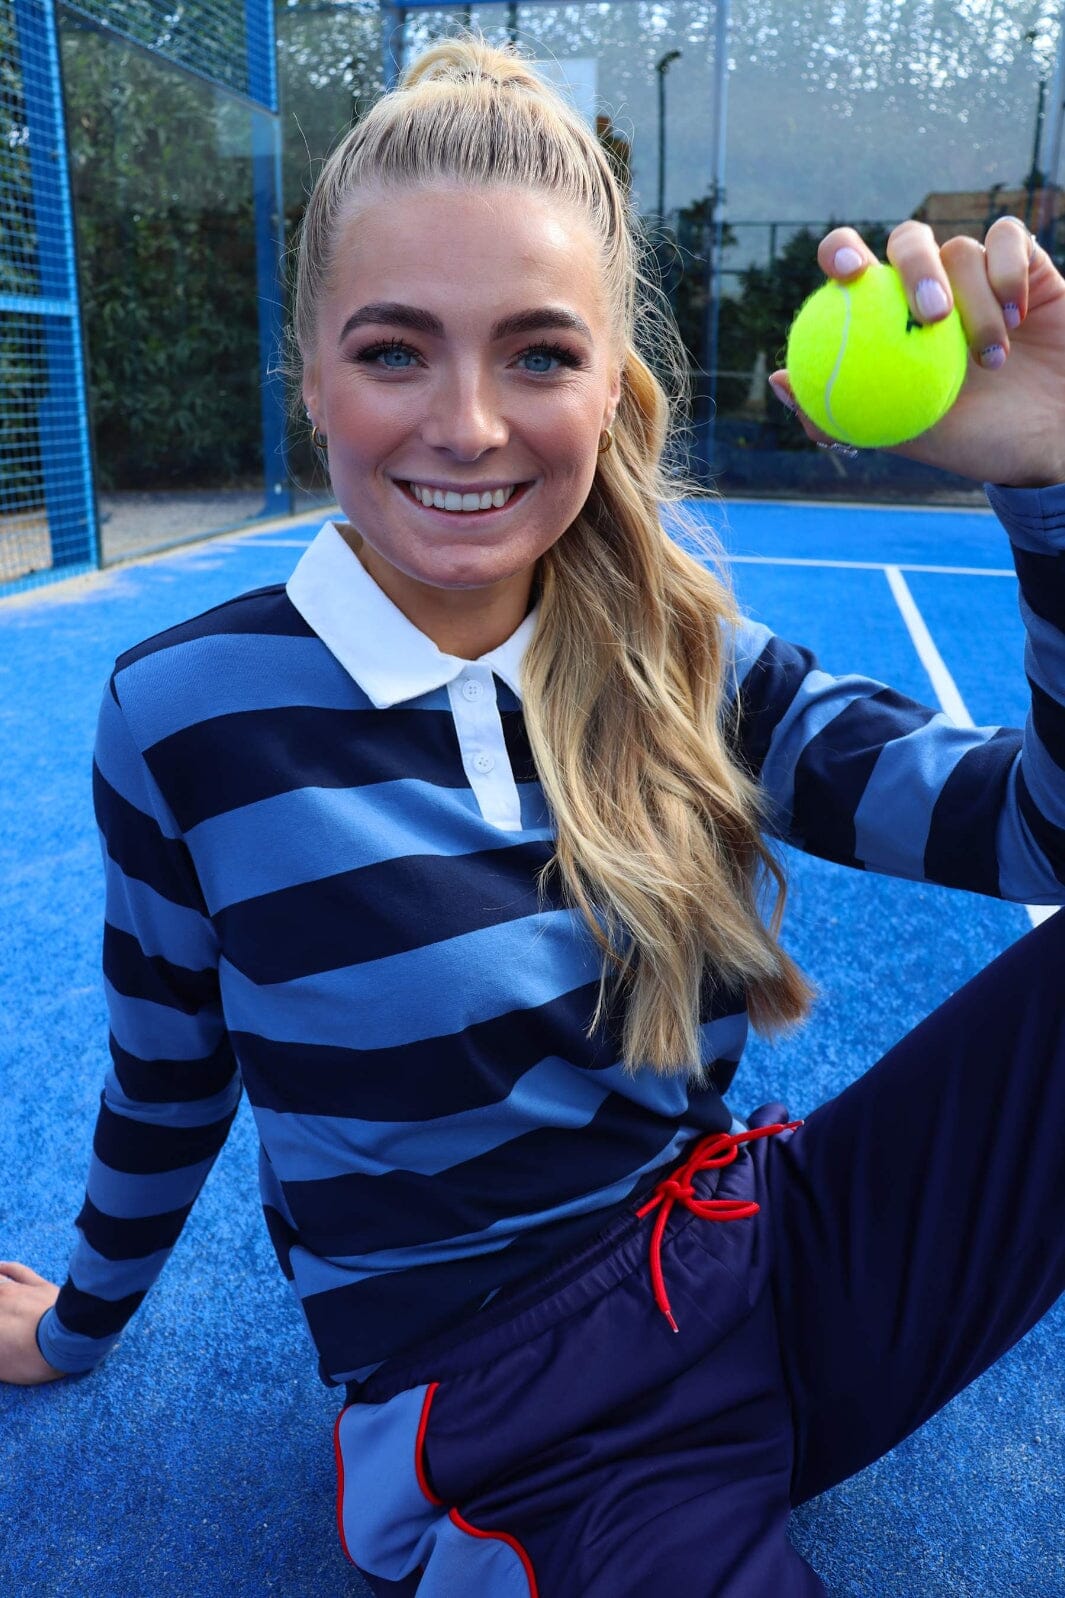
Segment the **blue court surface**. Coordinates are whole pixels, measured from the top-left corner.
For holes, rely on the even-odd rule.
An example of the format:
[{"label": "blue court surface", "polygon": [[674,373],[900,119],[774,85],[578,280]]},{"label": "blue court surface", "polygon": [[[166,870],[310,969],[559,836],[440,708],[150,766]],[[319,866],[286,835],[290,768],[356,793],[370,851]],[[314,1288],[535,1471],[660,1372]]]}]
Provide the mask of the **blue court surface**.
[{"label": "blue court surface", "polygon": [[[0,1593],[20,1598],[190,1598],[278,1593],[298,1598],[365,1594],[335,1535],[332,1430],[339,1398],[320,1384],[304,1323],[279,1273],[260,1217],[252,1121],[244,1108],[171,1261],[113,1355],[93,1376],[38,1390],[0,1388]],[[5,957],[0,968],[0,1069],[5,1101],[0,1127],[0,1253],[61,1280],[82,1195],[92,1122],[107,1061],[105,1011],[98,971],[103,884],[91,807],[91,751],[98,703],[116,652],[237,592],[285,580],[314,528],[291,525],[217,540],[0,603],[0,716],[5,762],[0,798],[0,911]],[[704,503],[701,508],[722,534],[742,604],[780,633],[815,648],[827,670],[865,672],[977,723],[1017,723],[1026,713],[1021,630],[1006,538],[989,512]],[[986,1594],[1065,1595],[1065,1314],[1061,1305],[1009,1356],[888,1458],[796,1514],[793,1538],[836,1598],[985,1598]],[[782,1045],[752,1044],[732,1096],[736,1113],[779,1097],[799,1116],[839,1090],[941,1000],[1031,926],[1026,909],[787,855],[791,889],[784,936],[821,991],[812,1023]]]}]

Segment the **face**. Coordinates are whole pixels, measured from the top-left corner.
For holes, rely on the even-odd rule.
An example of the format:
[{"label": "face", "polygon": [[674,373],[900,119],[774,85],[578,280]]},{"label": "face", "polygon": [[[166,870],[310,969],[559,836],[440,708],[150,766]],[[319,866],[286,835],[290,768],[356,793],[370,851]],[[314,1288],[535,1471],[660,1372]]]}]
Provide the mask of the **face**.
[{"label": "face", "polygon": [[[613,420],[620,391],[593,237],[581,219],[534,193],[442,187],[372,197],[344,227],[336,244],[331,282],[319,308],[316,347],[306,369],[304,396],[313,422],[326,435],[333,492],[361,542],[360,555],[371,574],[413,622],[433,635],[433,619],[449,613],[492,615],[505,638],[525,615],[535,563],[575,519],[594,481],[599,435]],[[452,496],[478,495],[477,510],[446,508],[473,502]]]}]

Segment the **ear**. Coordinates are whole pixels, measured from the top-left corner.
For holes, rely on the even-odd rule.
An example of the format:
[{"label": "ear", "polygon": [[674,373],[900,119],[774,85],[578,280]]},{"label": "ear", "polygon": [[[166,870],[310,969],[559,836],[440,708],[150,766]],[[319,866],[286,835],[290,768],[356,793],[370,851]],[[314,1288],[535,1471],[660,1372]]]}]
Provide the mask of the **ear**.
[{"label": "ear", "polygon": [[609,410],[604,423],[605,427],[612,427],[620,401],[621,389],[621,370],[619,366],[612,369],[609,391]]},{"label": "ear", "polygon": [[304,404],[313,425],[319,425],[319,391],[317,370],[315,366],[310,364],[305,368],[302,385],[302,395]]}]

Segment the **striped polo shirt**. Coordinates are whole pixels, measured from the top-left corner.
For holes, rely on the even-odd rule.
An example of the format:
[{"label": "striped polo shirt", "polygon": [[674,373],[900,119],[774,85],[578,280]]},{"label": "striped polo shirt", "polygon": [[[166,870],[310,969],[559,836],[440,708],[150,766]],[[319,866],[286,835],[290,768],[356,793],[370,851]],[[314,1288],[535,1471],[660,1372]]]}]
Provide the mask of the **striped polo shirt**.
[{"label": "striped polo shirt", "polygon": [[[104,964],[112,1050],[68,1279],[37,1332],[44,1357],[65,1371],[87,1370],[106,1354],[165,1262],[233,1119],[242,1083],[259,1128],[262,1208],[279,1261],[302,1306],[326,1382],[344,1382],[472,1313],[494,1293],[577,1245],[647,1187],[695,1136],[733,1124],[725,1101],[748,1031],[744,995],[707,984],[702,1012],[700,1073],[687,1080],[622,1069],[616,1010],[589,1036],[600,958],[581,916],[537,883],[553,852],[552,825],[529,748],[521,710],[521,660],[537,621],[534,611],[501,647],[473,662],[444,655],[395,608],[328,522],[286,585],[250,592],[145,642],[119,658],[101,706],[93,780],[106,877]],[[863,676],[830,677],[807,652],[746,621],[729,637],[740,712],[736,758],[761,780],[775,836],[833,861],[1030,902],[1061,903],[1065,878],[1065,490],[988,491],[1012,538],[1022,591],[1034,709],[1025,731],[965,728]]]}]

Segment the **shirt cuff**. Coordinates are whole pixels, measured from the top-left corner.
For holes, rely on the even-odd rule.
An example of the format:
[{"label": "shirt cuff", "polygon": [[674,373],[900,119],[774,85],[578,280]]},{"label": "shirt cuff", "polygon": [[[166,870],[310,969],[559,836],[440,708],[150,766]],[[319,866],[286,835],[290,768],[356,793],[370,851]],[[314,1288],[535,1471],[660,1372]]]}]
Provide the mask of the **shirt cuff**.
[{"label": "shirt cuff", "polygon": [[99,1364],[119,1339],[120,1332],[101,1338],[93,1338],[69,1331],[60,1321],[54,1308],[49,1308],[37,1324],[36,1335],[37,1347],[43,1358],[55,1369],[70,1375],[88,1372]]},{"label": "shirt cuff", "polygon": [[1036,488],[1019,488],[985,483],[984,487],[989,503],[1015,545],[1035,553],[1065,552],[1065,484]]}]

